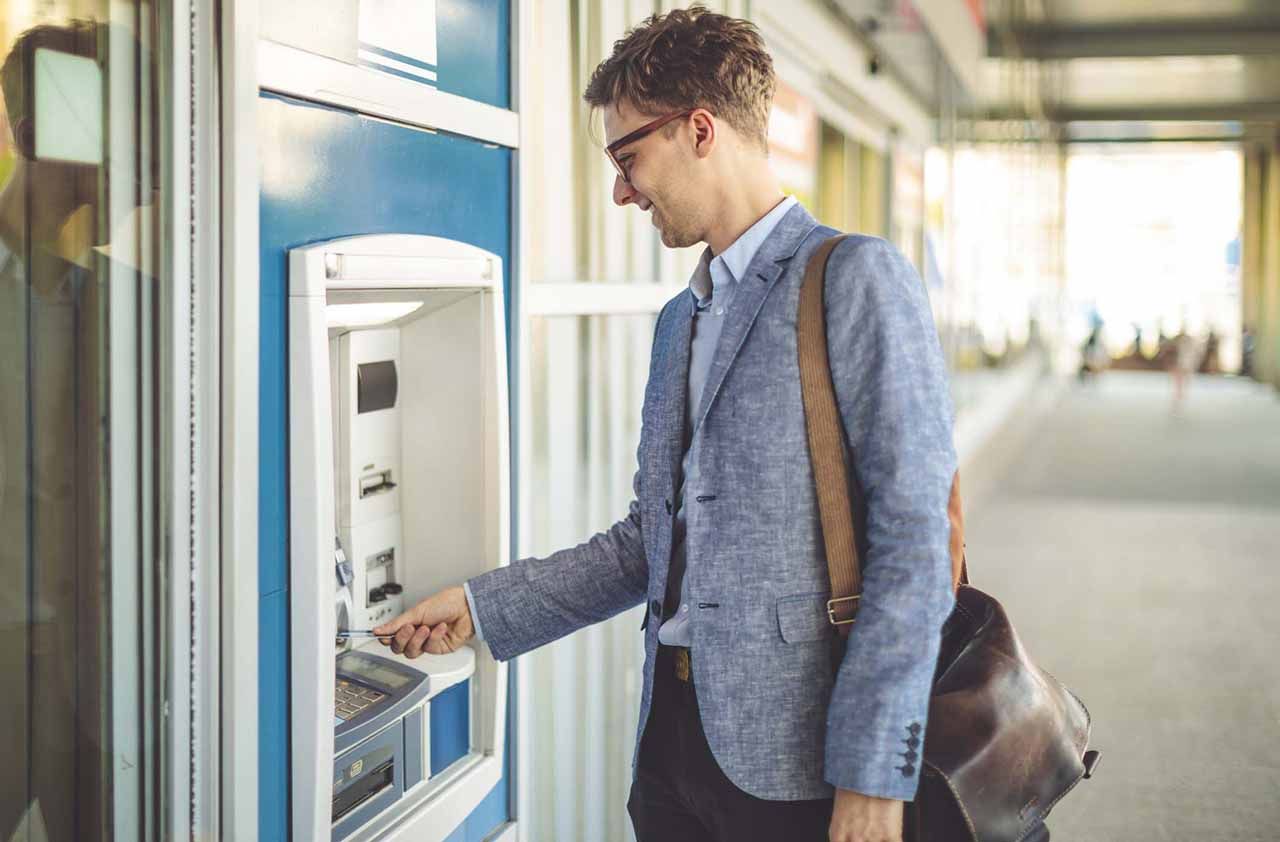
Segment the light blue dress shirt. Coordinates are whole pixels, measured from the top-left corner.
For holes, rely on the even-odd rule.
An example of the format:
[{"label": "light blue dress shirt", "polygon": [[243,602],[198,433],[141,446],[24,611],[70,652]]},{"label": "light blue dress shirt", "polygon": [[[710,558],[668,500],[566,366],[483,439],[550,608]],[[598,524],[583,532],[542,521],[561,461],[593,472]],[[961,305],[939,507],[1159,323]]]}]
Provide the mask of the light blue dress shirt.
[{"label": "light blue dress shirt", "polygon": [[[774,230],[778,223],[797,202],[793,196],[787,196],[749,228],[722,253],[713,257],[709,246],[705,249],[689,283],[690,295],[689,306],[693,308],[686,406],[686,430],[682,460],[682,486],[677,496],[673,536],[673,560],[677,553],[684,557],[686,521],[683,503],[684,488],[697,480],[696,464],[691,466],[689,456],[696,415],[721,333],[725,315],[731,306],[736,287],[759,248]],[[688,577],[687,571],[681,586],[680,605],[676,613],[659,628],[659,641],[667,645],[690,646]],[[469,583],[463,585],[477,639],[484,640]]]}]

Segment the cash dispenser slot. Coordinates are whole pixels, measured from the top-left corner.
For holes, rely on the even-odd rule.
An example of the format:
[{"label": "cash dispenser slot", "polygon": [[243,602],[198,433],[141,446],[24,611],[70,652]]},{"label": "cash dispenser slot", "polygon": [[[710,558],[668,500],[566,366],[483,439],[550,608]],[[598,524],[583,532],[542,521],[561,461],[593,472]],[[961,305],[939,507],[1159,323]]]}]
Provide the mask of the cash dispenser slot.
[{"label": "cash dispenser slot", "polygon": [[392,471],[388,469],[362,476],[359,481],[359,497],[363,499],[372,495],[391,491],[397,485],[392,479]]}]

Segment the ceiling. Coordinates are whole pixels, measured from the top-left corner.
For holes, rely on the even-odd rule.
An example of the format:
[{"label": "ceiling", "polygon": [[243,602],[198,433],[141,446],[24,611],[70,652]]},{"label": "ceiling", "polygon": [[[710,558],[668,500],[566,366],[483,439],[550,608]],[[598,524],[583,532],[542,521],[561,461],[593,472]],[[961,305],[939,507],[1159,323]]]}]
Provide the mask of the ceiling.
[{"label": "ceiling", "polygon": [[988,48],[980,110],[992,118],[1026,113],[1029,87],[1042,116],[1055,121],[1280,121],[1280,0],[988,0]]}]

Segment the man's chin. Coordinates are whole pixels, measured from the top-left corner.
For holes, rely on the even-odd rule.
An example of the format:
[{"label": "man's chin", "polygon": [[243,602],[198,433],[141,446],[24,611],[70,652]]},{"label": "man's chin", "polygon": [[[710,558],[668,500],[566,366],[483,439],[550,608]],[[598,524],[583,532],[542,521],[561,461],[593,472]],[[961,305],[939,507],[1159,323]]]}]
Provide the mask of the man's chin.
[{"label": "man's chin", "polygon": [[687,236],[683,236],[664,228],[659,228],[661,240],[664,246],[670,249],[679,249],[694,245],[699,240]]}]

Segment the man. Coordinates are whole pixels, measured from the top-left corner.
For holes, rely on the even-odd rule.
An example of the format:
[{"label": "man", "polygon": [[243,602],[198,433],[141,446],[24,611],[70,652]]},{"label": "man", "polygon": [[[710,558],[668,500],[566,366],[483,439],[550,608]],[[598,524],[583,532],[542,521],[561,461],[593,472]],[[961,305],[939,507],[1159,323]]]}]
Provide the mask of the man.
[{"label": "man", "polygon": [[833,232],[780,190],[767,162],[766,127],[775,84],[771,61],[754,26],[695,7],[650,18],[618,43],[586,87],[585,100],[603,113],[617,204],[649,212],[666,247],[707,246],[688,288],[665,305],[656,324],[632,502],[628,516],[583,544],[542,559],[525,559],[435,595],[379,629],[407,656],[452,651],[479,632],[499,660],[515,656],[647,600],[646,658],[630,811],[638,840],[821,839],[860,842],[902,839],[903,803],[916,793],[929,695],[943,623],[952,606],[947,505],[955,464],[945,369],[922,283],[893,247],[873,237],[850,238],[833,251],[827,270],[826,311],[833,383],[863,507],[864,590],[846,647],[826,616],[830,587],[820,530],[801,399],[796,339],[797,294],[808,258]]}]

